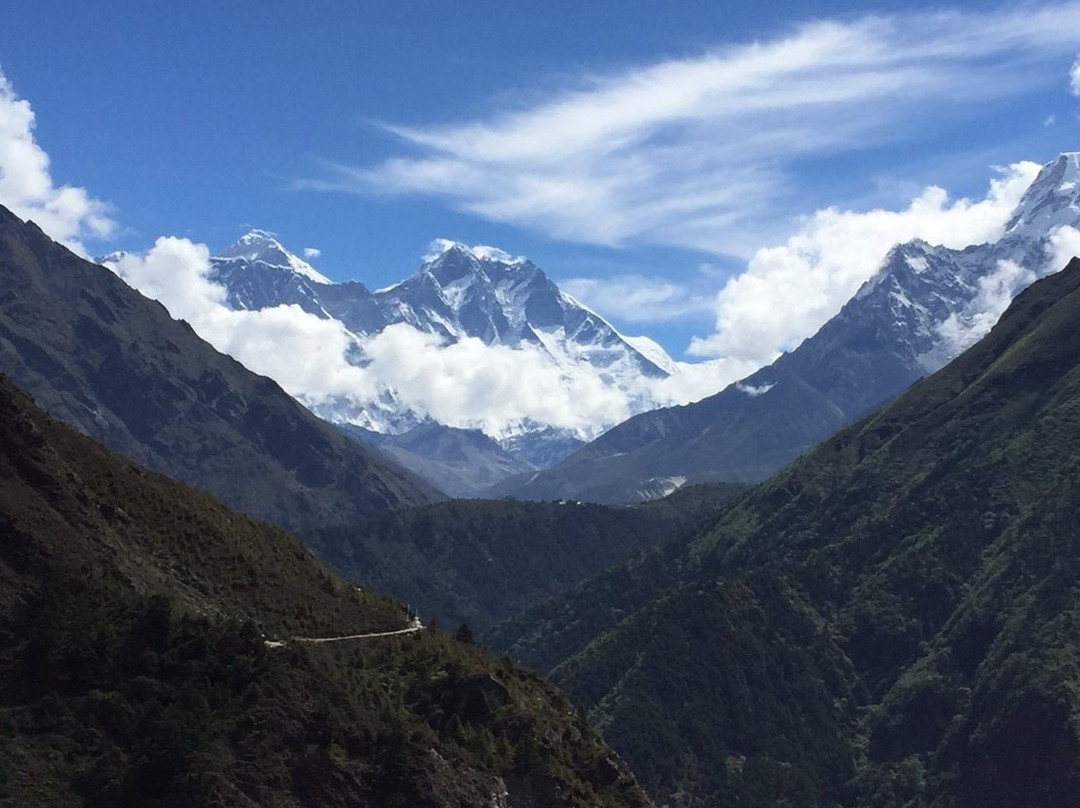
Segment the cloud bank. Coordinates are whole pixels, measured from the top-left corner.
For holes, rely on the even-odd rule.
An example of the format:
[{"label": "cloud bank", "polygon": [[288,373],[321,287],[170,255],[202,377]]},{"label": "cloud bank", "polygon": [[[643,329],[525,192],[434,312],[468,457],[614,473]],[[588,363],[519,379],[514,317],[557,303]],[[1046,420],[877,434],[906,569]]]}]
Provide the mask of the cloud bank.
[{"label": "cloud bank", "polygon": [[970,307],[971,314],[968,318],[954,312],[938,327],[938,333],[945,343],[940,352],[946,356],[954,356],[966,350],[987,334],[1000,318],[1018,292],[1035,281],[1037,277],[1035,272],[1010,260],[1000,260],[992,271],[978,279],[978,288],[976,296]]},{"label": "cloud bank", "polygon": [[536,102],[451,125],[386,127],[401,140],[403,154],[370,166],[335,165],[326,177],[305,184],[312,188],[436,196],[457,210],[535,230],[552,237],[596,244],[653,243],[748,255],[757,246],[746,238],[765,218],[790,209],[791,173],[806,160],[924,134],[940,120],[961,120],[993,103],[1059,82],[1061,61],[1073,57],[1080,42],[1080,3],[1070,2],[1002,11],[919,13],[804,24],[777,39],[717,49],[691,58],[675,59],[604,76],[587,77]]},{"label": "cloud bank", "polygon": [[[1040,169],[1026,162],[1000,169],[982,200],[951,199],[943,189],[929,186],[903,210],[842,211],[831,207],[807,217],[785,243],[758,250],[743,273],[729,280],[714,298],[691,295],[677,284],[636,275],[597,280],[577,279],[563,283],[568,292],[628,321],[649,322],[713,310],[716,332],[693,341],[692,350],[710,360],[696,363],[661,361],[673,374],[667,379],[642,379],[636,389],[620,390],[592,367],[559,367],[537,349],[489,346],[473,338],[450,343],[401,323],[363,340],[334,320],[322,319],[291,305],[258,311],[232,311],[225,306],[225,290],[208,279],[211,268],[208,249],[183,239],[162,238],[146,256],[125,256],[113,265],[118,274],[142,292],[163,302],[174,316],[188,320],[203,337],[253,370],[274,378],[289,392],[314,408],[348,402],[359,417],[378,399],[452,426],[481,429],[496,438],[509,436],[524,423],[547,423],[588,437],[636,412],[644,400],[658,407],[695,401],[745,377],[818,329],[879,267],[891,246],[917,238],[955,248],[997,239],[1019,200]],[[988,329],[1008,303],[1015,289],[1031,280],[1020,267],[1005,261],[981,283],[974,317],[944,324],[941,337],[963,349]],[[1080,233],[1069,227],[1056,232],[1050,248],[1063,255],[1080,249]],[[659,348],[643,337],[629,340],[648,355]],[[506,260],[511,256],[495,248],[470,248]],[[431,250],[444,250],[451,242],[436,239]],[[362,354],[361,366],[349,361]]]},{"label": "cloud bank", "polygon": [[0,71],[0,202],[23,220],[32,220],[48,235],[81,255],[87,254],[80,240],[87,238],[103,239],[111,235],[115,228],[107,204],[90,196],[83,188],[55,184],[49,169],[49,157],[34,139],[35,116],[29,102],[18,97],[8,79]]}]

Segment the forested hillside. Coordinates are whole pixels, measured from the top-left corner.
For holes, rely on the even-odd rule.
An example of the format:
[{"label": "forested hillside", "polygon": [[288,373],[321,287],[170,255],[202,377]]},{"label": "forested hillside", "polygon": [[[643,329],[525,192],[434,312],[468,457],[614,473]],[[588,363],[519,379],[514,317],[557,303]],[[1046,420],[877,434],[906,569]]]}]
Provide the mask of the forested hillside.
[{"label": "forested hillside", "polygon": [[278,529],[225,508],[211,497],[124,460],[42,414],[25,394],[0,378],[0,803],[13,806],[393,806],[524,805],[549,806],[646,806],[647,801],[629,774],[558,691],[540,678],[442,631],[428,628],[395,636],[320,644],[295,639],[400,630],[410,625],[404,606],[384,596],[361,590],[326,570],[303,545]]},{"label": "forested hillside", "polygon": [[1080,455],[1080,260],[1021,294],[984,341],[890,405],[826,442],[776,477],[723,510],[712,528],[678,544],[654,551],[582,586],[574,595],[490,634],[521,659],[546,669],[581,703],[659,801],[679,805],[1068,806],[1080,803]]}]

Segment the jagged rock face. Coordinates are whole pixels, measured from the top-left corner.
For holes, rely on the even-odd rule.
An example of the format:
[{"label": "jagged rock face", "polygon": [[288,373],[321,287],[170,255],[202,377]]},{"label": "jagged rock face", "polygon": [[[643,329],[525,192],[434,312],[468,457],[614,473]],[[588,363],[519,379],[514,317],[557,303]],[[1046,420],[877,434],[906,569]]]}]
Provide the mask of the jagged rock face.
[{"label": "jagged rock face", "polygon": [[1080,226],[1080,153],[1068,153],[1045,165],[1019,203],[1001,238],[993,242],[955,250],[916,240],[893,248],[878,271],[836,315],[795,350],[717,394],[690,406],[666,408],[640,414],[617,426],[551,469],[497,485],[491,493],[537,499],[568,498],[620,502],[642,499],[651,477],[681,476],[690,482],[763,479],[839,428],[899,394],[919,378],[941,367],[986,334],[1012,297],[1036,279],[1062,269],[1049,263],[1049,238],[1058,226]]}]

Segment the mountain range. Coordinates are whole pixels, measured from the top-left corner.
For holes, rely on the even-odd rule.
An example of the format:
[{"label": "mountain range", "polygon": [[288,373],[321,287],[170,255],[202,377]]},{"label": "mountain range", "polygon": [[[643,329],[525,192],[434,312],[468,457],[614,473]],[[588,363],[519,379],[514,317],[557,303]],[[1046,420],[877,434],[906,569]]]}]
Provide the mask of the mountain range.
[{"label": "mountain range", "polygon": [[[490,247],[474,247],[442,240],[418,271],[398,284],[372,292],[359,281],[332,283],[282,245],[272,234],[255,229],[213,258],[211,280],[226,288],[226,304],[233,309],[254,310],[293,304],[314,315],[339,321],[353,338],[349,360],[362,367],[368,363],[367,340],[395,325],[406,325],[447,345],[474,338],[484,345],[529,352],[567,377],[586,372],[625,397],[630,413],[655,405],[640,380],[667,378],[675,363],[651,340],[624,338],[606,321],[562,291],[533,262]],[[383,384],[377,394],[362,401],[310,402],[313,410],[331,422],[356,426],[376,434],[397,436],[423,425],[431,431],[433,418],[391,386]],[[490,435],[518,466],[532,470],[550,465],[591,438],[596,427],[563,428],[529,419],[521,419]],[[423,455],[415,451],[397,457],[424,475]],[[491,450],[497,468],[501,462],[496,451]],[[445,434],[442,441],[454,441],[454,434]],[[473,494],[483,486],[466,486]]]},{"label": "mountain range", "polygon": [[1060,268],[1051,263],[1049,239],[1057,227],[1080,226],[1080,153],[1066,153],[1045,165],[1022,197],[999,240],[956,250],[916,241],[896,246],[854,297],[814,335],[767,367],[695,404],[657,409],[629,418],[550,469],[526,474],[496,485],[490,493],[529,499],[567,498],[601,502],[636,501],[688,482],[762,480],[832,433],[907,389],[914,381],[939,368],[983,335],[1015,294],[1032,281]]},{"label": "mountain range", "polygon": [[[865,415],[756,489],[683,487],[671,499],[624,510],[562,502],[438,502],[438,492],[362,446],[346,431],[441,474],[445,484],[472,488],[572,436],[526,423],[495,442],[478,431],[439,426],[385,389],[370,408],[352,402],[328,424],[206,343],[102,267],[79,259],[3,209],[0,213],[0,364],[83,436],[39,413],[24,394],[0,379],[0,657],[0,794],[19,803],[110,805],[339,804],[647,805],[647,798],[569,702],[535,676],[473,647],[469,625],[450,635],[411,623],[409,609],[366,588],[369,580],[408,592],[445,617],[487,625],[556,592],[557,598],[484,633],[487,641],[563,683],[661,804],[950,807],[1078,805],[1076,625],[1080,624],[1076,441],[1080,392],[1080,259],[1058,274],[1044,261],[1053,228],[1077,223],[1080,158],[1067,154],[1045,167],[997,242],[956,251],[917,242],[901,245],[836,318],[789,355],[722,393],[698,421],[633,419],[597,441],[633,456],[635,435],[650,441],[639,477],[590,473],[593,489],[613,498],[678,488],[695,475],[685,461],[757,448],[744,480],[762,477],[801,441]],[[265,233],[252,232],[212,263],[232,307],[252,311],[285,303],[324,320],[352,318],[352,361],[365,367],[367,340],[403,326],[437,339],[527,350],[622,381],[664,378],[664,359],[559,293],[530,263],[495,250],[447,243],[409,281],[372,293],[332,283]],[[303,534],[308,546],[133,462],[143,461]],[[319,566],[309,546],[366,584],[362,589]],[[927,374],[893,403],[866,417],[885,392]],[[380,641],[352,647],[312,642],[345,634]],[[981,339],[1012,294],[1040,275]],[[85,435],[117,447],[128,459],[117,458]],[[682,470],[656,459],[682,456]]]},{"label": "mountain range", "polygon": [[659,803],[675,806],[755,804],[995,808],[1020,805],[1050,808],[1080,805],[1080,672],[1076,626],[1080,620],[1080,466],[1075,450],[1080,433],[1080,258],[1036,283],[1017,297],[984,340],[889,404],[831,438],[743,497],[720,509],[710,527],[620,564],[569,594],[488,633],[488,641],[550,675],[579,701]]}]

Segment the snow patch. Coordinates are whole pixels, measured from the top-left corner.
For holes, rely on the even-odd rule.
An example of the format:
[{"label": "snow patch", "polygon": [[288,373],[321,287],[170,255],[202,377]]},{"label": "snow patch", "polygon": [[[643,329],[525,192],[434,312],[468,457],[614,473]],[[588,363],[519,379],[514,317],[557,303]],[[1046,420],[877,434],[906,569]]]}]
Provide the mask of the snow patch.
[{"label": "snow patch", "polygon": [[929,265],[925,256],[906,256],[905,260],[908,267],[917,274],[921,274],[927,270]]},{"label": "snow patch", "polygon": [[734,386],[741,392],[753,398],[759,397],[775,387],[775,383],[768,383],[755,386],[744,382],[739,382]]},{"label": "snow patch", "polygon": [[633,336],[621,335],[623,340],[628,343],[631,347],[655,365],[670,375],[674,375],[680,371],[678,365],[657,342],[646,336]]},{"label": "snow patch", "polygon": [[649,478],[641,488],[637,489],[636,493],[643,501],[650,501],[668,496],[686,484],[687,480],[685,476],[674,475],[676,476]]}]

